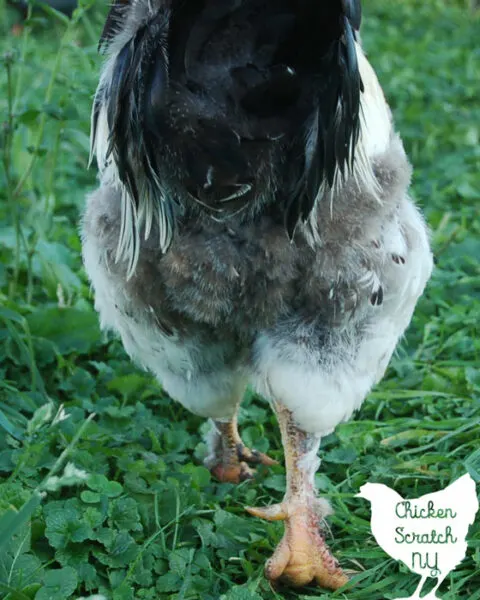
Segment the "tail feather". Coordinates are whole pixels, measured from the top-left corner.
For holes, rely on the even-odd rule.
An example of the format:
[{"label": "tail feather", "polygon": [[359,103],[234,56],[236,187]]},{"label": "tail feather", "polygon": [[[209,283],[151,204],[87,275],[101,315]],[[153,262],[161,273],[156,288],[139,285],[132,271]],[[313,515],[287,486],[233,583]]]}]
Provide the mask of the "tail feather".
[{"label": "tail feather", "polygon": [[346,17],[350,22],[352,26],[355,30],[360,30],[362,12],[361,9],[361,4],[359,0],[342,0],[342,5],[343,11]]},{"label": "tail feather", "polygon": [[[165,103],[168,86],[168,56],[167,52],[168,12],[159,10],[150,20],[140,25],[135,32],[111,58],[110,77],[101,83],[94,102],[92,123],[93,127],[92,136],[96,140],[100,112],[104,107],[109,133],[106,159],[112,156],[122,188],[122,226],[117,251],[117,260],[125,258],[129,260],[129,274],[133,273],[140,246],[140,229],[142,225],[145,233],[150,231],[152,220],[158,221],[160,248],[166,252],[172,240],[175,226],[175,212],[172,200],[166,197],[161,181],[161,175],[157,157],[158,127],[156,120]],[[101,43],[107,45],[115,38],[115,30],[120,31],[122,26],[121,18],[127,15],[126,8],[113,5],[113,13],[105,26]]]},{"label": "tail feather", "polygon": [[196,206],[217,218],[228,218],[242,210],[251,215],[267,203],[275,204],[283,217],[288,235],[293,236],[298,221],[306,221],[325,191],[353,171],[359,131],[359,115],[362,86],[356,52],[356,32],[361,22],[360,0],[265,0],[225,0],[220,3],[213,0],[116,0],[110,11],[99,43],[109,56],[95,99],[92,114],[92,146],[98,145],[99,121],[106,118],[109,134],[105,159],[112,162],[130,208],[123,207],[127,226],[119,243],[119,257],[128,258],[133,270],[141,227],[150,232],[152,215],[161,223],[161,249],[166,252],[174,236],[176,213]]}]

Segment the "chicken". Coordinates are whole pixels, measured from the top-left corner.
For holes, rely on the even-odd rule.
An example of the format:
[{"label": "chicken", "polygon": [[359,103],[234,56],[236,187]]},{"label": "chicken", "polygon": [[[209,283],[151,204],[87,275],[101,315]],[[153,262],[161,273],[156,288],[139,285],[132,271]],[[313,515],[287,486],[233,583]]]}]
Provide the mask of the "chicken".
[{"label": "chicken", "polygon": [[361,13],[359,0],[122,0],[112,4],[99,44],[107,53],[92,110],[92,152],[99,166],[100,186],[88,199],[82,227],[84,263],[93,287],[102,326],[118,332],[131,358],[155,374],[168,394],[192,412],[211,420],[210,451],[206,464],[221,481],[238,482],[253,476],[252,464],[273,464],[270,458],[244,446],[237,428],[237,410],[248,383],[272,404],[281,430],[287,473],[287,491],[282,503],[263,508],[247,507],[252,516],[285,521],[285,535],[266,567],[266,577],[299,586],[313,582],[335,590],[348,580],[326,545],[320,523],[329,511],[328,500],[318,498],[313,485],[320,439],[358,410],[371,387],[381,379],[400,336],[404,333],[433,266],[425,222],[408,195],[411,170],[377,78],[362,51],[358,35]]},{"label": "chicken", "polygon": [[390,556],[405,563],[408,568],[422,577],[413,596],[401,600],[420,600],[422,589],[428,577],[439,578],[434,588],[423,600],[435,600],[437,590],[448,575],[465,557],[467,548],[466,537],[470,525],[472,525],[479,507],[474,480],[468,474],[458,479],[443,490],[425,495],[415,500],[406,501],[395,491],[382,484],[368,483],[362,486],[357,496],[369,500],[372,505],[372,514],[371,525],[373,534],[377,542]]}]

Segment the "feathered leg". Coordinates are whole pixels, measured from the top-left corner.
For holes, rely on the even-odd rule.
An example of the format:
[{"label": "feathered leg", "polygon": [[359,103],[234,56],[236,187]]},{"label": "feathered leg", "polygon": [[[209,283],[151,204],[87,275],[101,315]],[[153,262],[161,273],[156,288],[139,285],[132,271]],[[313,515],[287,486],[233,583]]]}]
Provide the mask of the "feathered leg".
[{"label": "feathered leg", "polygon": [[237,483],[254,477],[254,470],[250,469],[249,464],[261,464],[269,466],[279,463],[266,455],[256,450],[247,448],[239,435],[236,414],[231,420],[225,421],[212,420],[212,432],[208,440],[211,452],[205,461],[205,464],[216,478],[223,482]]},{"label": "feathered leg", "polygon": [[281,431],[284,449],[287,474],[287,491],[282,503],[264,508],[246,508],[252,515],[271,520],[285,520],[285,533],[273,556],[267,562],[265,570],[267,578],[273,581],[281,579],[293,586],[303,586],[313,581],[325,588],[337,589],[346,583],[348,579],[327,547],[320,526],[322,520],[331,510],[327,502],[317,497],[314,486],[314,476],[319,464],[317,453],[320,442],[320,437],[301,431],[296,425],[290,411],[281,405],[273,403]]}]

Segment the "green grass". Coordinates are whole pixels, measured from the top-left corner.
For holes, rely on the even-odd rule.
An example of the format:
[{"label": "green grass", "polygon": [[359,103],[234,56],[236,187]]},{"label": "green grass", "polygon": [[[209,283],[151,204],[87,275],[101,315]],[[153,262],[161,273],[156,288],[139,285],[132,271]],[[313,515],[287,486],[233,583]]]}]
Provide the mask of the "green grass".
[{"label": "green grass", "polygon": [[[266,504],[283,497],[284,467],[260,470],[258,481],[234,486],[214,482],[203,465],[202,421],[163,396],[159,384],[131,364],[118,342],[101,336],[81,264],[78,225],[86,193],[95,187],[95,172],[87,170],[89,109],[100,63],[95,48],[103,11],[85,1],[71,23],[52,14],[36,13],[19,37],[10,34],[14,14],[0,3],[0,153],[0,463],[0,598],[11,600],[65,600],[102,592],[108,599],[242,600],[310,598],[389,599],[412,592],[419,579],[382,552],[370,534],[368,504],[353,497],[367,480],[387,483],[404,496],[413,497],[441,488],[467,470],[480,482],[480,301],[480,176],[479,19],[463,3],[366,0],[363,39],[385,90],[415,169],[412,191],[428,217],[438,264],[431,282],[383,383],[370,395],[359,415],[323,441],[317,485],[335,507],[329,543],[345,567],[359,571],[348,590],[332,594],[313,588],[298,591],[272,590],[262,576],[264,560],[271,554],[282,533],[282,524],[261,522],[244,514],[244,504]],[[245,441],[281,460],[280,436],[269,408],[257,398],[247,398],[240,416]],[[470,529],[468,558],[450,575],[441,591],[445,600],[480,600],[480,528],[478,523]],[[90,474],[88,479],[65,467],[68,462]]]}]

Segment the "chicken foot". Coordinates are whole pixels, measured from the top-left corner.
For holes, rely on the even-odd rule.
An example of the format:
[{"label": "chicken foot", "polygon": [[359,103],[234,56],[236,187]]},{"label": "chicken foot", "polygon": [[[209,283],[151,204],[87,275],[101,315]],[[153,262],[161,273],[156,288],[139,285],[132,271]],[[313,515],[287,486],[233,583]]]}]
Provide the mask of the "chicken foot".
[{"label": "chicken foot", "polygon": [[280,427],[285,454],[287,477],[287,490],[282,503],[263,508],[247,507],[247,511],[252,515],[273,521],[278,520],[285,520],[285,533],[273,555],[266,563],[265,572],[267,578],[273,582],[279,580],[294,586],[302,586],[314,582],[323,587],[330,589],[338,589],[349,580],[329,550],[320,527],[322,519],[331,512],[328,502],[317,497],[314,486],[314,476],[319,464],[317,453],[321,438],[301,431],[296,425],[290,411],[281,405],[275,403],[274,407]]},{"label": "chicken foot", "polygon": [[211,454],[205,459],[205,464],[216,478],[222,482],[237,483],[254,477],[255,473],[254,469],[250,468],[249,464],[262,464],[268,467],[279,463],[265,454],[245,446],[238,432],[237,418],[235,415],[230,421],[213,421],[213,429],[210,439]]}]

